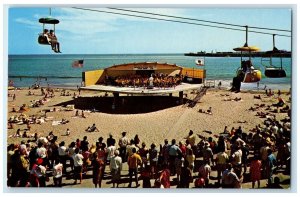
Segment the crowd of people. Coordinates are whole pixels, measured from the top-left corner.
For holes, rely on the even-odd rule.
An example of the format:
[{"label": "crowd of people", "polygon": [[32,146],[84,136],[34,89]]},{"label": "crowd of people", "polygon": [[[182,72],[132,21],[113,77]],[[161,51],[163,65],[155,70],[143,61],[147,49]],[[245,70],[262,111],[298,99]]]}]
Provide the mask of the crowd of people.
[{"label": "crowd of people", "polygon": [[145,75],[146,76],[136,75],[129,75],[116,77],[113,81],[113,84],[122,87],[143,87],[145,88],[150,87],[167,88],[174,87],[178,85],[182,82],[182,77],[178,76],[169,76],[162,73],[163,74],[151,74],[151,76],[150,77]]},{"label": "crowd of people", "polygon": [[[185,139],[178,142],[175,138],[170,141],[166,138],[163,144],[159,145],[152,143],[149,147],[137,135],[131,140],[124,131],[117,142],[111,134],[104,143],[104,137],[100,137],[96,142],[89,142],[86,135],[82,140],[78,139],[67,146],[64,141],[58,142],[58,137],[52,132],[46,137],[35,136],[34,140],[23,141],[19,144],[10,144],[7,151],[8,157],[7,169],[8,185],[12,187],[45,187],[49,178],[53,176],[53,185],[60,188],[63,183],[61,179],[65,176],[74,178],[74,184],[82,183],[85,174],[91,169],[93,176],[92,182],[96,187],[100,187],[104,176],[110,177],[114,188],[122,183],[121,174],[123,164],[127,162],[129,179],[128,187],[132,187],[134,181],[136,187],[140,187],[138,180],[143,179],[143,188],[157,187],[168,188],[173,184],[180,188],[189,188],[193,183],[196,188],[220,187],[225,188],[241,188],[244,178],[249,175],[253,189],[257,181],[257,187],[260,187],[260,179],[267,179],[269,188],[275,187],[273,179],[277,169],[282,169],[290,174],[290,128],[277,121],[273,122],[265,122],[264,126],[257,125],[249,134],[242,131],[242,127],[232,128],[230,132],[227,127],[218,135],[207,137],[195,133],[191,130]],[[217,173],[217,183],[212,184],[210,174],[214,169]],[[105,167],[110,169],[110,175],[105,173]],[[196,177],[192,176],[195,171],[198,175]],[[170,176],[176,176],[173,182]],[[151,179],[155,180],[152,186]]]}]

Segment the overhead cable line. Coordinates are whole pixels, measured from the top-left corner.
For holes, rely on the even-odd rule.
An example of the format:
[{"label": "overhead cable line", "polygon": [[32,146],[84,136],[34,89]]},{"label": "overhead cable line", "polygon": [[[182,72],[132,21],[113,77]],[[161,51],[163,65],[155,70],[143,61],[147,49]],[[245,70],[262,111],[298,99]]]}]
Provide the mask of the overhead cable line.
[{"label": "overhead cable line", "polygon": [[[186,24],[202,26],[212,27],[222,29],[226,29],[238,31],[246,31],[242,29],[241,29],[226,27],[219,26],[213,25],[204,24],[200,23],[196,23],[192,22],[182,21],[167,19],[158,18],[145,16],[130,14],[115,12],[99,10],[91,9],[87,8],[71,7],[74,9],[82,10],[86,11],[90,11],[104,13],[114,14],[128,16],[140,18],[152,19],[157,20],[170,22],[174,22]],[[273,35],[273,33],[269,33],[256,31],[251,31],[251,30],[247,32],[249,32],[261,34]],[[275,34],[278,36],[287,37],[291,37],[291,36],[280,34]],[[245,27],[244,25],[243,27]]]},{"label": "overhead cable line", "polygon": [[[137,11],[135,10],[131,10],[119,8],[114,8],[108,7],[108,9],[123,11],[130,12],[146,14],[160,16],[174,18],[188,20],[198,21],[203,22],[212,23],[216,24],[225,25],[239,27],[244,27],[246,26],[228,23],[212,21],[208,20],[197,19],[193,18],[182,17],[170,15],[160,14],[148,12]],[[290,30],[282,29],[278,29],[262,27],[250,26],[248,26],[249,28],[254,29],[270,30],[275,31],[291,32]]]}]

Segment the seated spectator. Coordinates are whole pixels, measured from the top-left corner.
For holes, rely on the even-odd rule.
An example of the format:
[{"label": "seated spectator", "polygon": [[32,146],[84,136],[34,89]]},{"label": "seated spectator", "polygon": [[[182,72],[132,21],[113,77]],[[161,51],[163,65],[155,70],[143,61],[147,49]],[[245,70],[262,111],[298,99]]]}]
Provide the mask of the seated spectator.
[{"label": "seated spectator", "polygon": [[71,132],[68,127],[66,131],[66,136],[69,136]]},{"label": "seated spectator", "polygon": [[49,41],[51,45],[53,51],[55,51],[57,53],[61,53],[60,50],[60,44],[57,40],[57,39],[56,35],[55,35],[53,30],[50,30],[50,33],[48,35]]},{"label": "seated spectator", "polygon": [[95,122],[92,126],[87,128],[86,131],[91,132],[100,132],[100,130],[96,127]]}]

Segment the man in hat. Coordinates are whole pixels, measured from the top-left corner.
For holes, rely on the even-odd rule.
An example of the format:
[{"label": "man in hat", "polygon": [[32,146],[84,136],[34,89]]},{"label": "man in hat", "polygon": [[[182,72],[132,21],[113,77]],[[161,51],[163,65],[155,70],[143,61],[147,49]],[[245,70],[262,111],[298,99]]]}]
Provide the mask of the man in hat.
[{"label": "man in hat", "polygon": [[211,161],[213,165],[213,153],[211,147],[210,149],[210,145],[208,141],[205,141],[203,151],[203,160],[208,162],[208,164],[209,166]]},{"label": "man in hat", "polygon": [[128,138],[126,136],[126,132],[122,132],[122,136],[119,140],[120,154],[121,157],[123,162],[127,161],[125,160],[126,154],[126,148],[129,143]]}]

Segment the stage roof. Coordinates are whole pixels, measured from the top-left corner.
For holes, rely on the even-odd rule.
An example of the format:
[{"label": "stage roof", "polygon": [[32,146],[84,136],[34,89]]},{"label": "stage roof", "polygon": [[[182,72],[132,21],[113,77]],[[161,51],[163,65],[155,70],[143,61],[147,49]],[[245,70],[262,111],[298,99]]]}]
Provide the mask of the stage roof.
[{"label": "stage roof", "polygon": [[106,70],[171,70],[182,69],[182,67],[175,64],[162,63],[158,62],[141,62],[137,63],[133,62],[135,63],[129,63],[117,65],[114,65],[105,69]]}]

